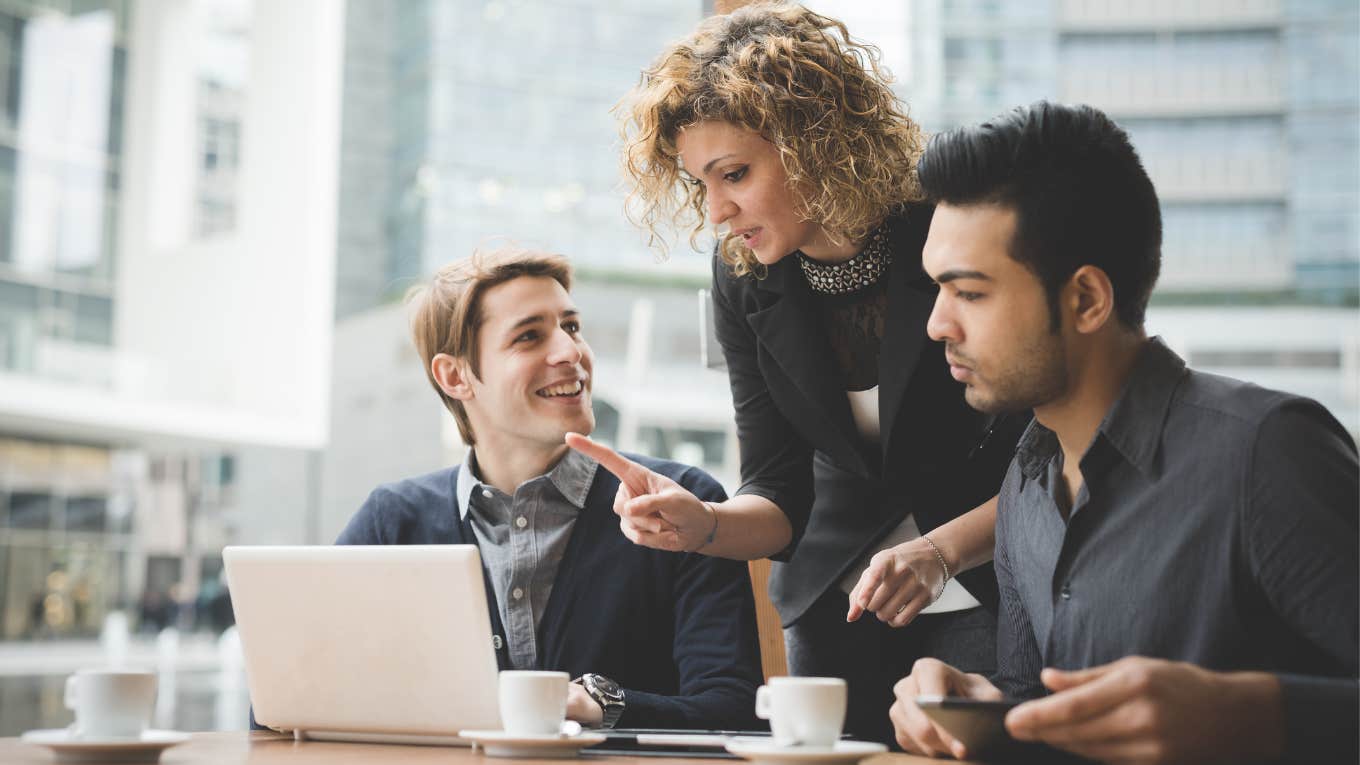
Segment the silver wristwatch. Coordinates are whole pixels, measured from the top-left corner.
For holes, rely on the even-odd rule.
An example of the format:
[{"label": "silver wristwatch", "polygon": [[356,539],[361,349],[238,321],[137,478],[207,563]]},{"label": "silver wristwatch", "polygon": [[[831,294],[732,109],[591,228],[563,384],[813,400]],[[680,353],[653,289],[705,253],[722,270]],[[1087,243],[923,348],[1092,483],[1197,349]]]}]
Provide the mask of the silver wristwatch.
[{"label": "silver wristwatch", "polygon": [[603,719],[600,726],[603,730],[613,728],[624,711],[625,705],[625,695],[623,689],[614,681],[602,675],[591,673],[587,673],[573,681],[582,686],[588,694],[601,708],[603,712]]}]

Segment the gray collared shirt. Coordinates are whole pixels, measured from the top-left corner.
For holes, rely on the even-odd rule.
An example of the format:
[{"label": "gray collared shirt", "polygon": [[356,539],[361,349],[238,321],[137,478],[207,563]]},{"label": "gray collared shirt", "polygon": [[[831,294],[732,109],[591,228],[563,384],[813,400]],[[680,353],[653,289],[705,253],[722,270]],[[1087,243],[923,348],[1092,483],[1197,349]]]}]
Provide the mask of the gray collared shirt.
[{"label": "gray collared shirt", "polygon": [[1155,339],[1148,342],[1122,392],[1080,461],[1084,485],[1065,517],[1058,497],[1063,457],[1056,435],[1035,421],[1022,438],[1000,494],[995,557],[1001,596],[997,684],[1010,695],[1030,697],[1045,693],[1038,680],[1041,667],[1085,668],[1135,654],[1184,661],[1217,670],[1258,670],[1278,673],[1283,691],[1289,756],[1321,761],[1339,756],[1355,763],[1357,720],[1360,715],[1360,566],[1357,541],[1360,475],[1354,443],[1341,425],[1316,402],[1226,378],[1188,370],[1181,359]]},{"label": "gray collared shirt", "polygon": [[471,517],[471,524],[497,600],[512,666],[517,669],[533,669],[538,657],[537,628],[545,610],[574,525],[593,482],[599,463],[571,449],[548,473],[520,484],[512,497],[479,480],[474,452],[470,447],[458,475],[456,495],[461,518]]}]

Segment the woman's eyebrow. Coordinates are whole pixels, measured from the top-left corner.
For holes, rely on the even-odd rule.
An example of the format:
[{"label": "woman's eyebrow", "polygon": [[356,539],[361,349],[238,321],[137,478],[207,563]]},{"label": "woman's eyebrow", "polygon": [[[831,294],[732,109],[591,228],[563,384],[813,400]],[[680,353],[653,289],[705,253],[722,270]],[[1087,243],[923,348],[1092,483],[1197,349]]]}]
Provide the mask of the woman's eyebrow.
[{"label": "woman's eyebrow", "polygon": [[705,166],[702,171],[702,174],[707,175],[713,166],[720,161],[733,157],[735,155],[730,153],[710,160]]}]

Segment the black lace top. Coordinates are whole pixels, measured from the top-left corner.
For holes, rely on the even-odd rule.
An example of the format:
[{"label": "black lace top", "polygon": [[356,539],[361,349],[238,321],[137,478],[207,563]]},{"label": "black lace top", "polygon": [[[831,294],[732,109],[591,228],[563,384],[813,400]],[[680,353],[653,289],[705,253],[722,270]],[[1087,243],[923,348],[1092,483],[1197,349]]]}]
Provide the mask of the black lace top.
[{"label": "black lace top", "polygon": [[822,315],[831,349],[848,391],[868,390],[878,384],[879,354],[884,331],[887,305],[886,287],[882,277],[891,261],[886,224],[871,233],[863,250],[851,259],[839,264],[820,263],[799,254],[799,262],[813,292]]}]

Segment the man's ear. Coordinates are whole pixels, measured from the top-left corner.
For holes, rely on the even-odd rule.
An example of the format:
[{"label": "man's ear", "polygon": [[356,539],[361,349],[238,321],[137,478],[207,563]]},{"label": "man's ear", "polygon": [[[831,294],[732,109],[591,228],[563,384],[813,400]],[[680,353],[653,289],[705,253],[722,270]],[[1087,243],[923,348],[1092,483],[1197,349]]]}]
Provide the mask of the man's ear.
[{"label": "man's ear", "polygon": [[432,376],[443,392],[452,399],[466,401],[474,397],[472,389],[470,385],[471,373],[464,361],[447,354],[441,353],[434,356],[430,363]]},{"label": "man's ear", "polygon": [[1113,286],[1107,274],[1101,268],[1091,265],[1084,265],[1075,271],[1069,279],[1064,289],[1064,303],[1072,315],[1072,326],[1079,334],[1091,334],[1097,332],[1109,322],[1115,313],[1115,298]]}]

